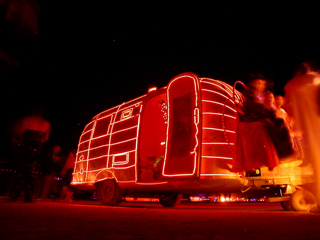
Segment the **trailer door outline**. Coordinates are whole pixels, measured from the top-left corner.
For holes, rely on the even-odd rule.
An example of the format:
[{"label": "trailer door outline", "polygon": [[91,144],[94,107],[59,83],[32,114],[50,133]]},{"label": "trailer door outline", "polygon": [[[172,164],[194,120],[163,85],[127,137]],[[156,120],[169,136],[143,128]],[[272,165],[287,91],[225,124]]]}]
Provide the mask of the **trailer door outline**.
[{"label": "trailer door outline", "polygon": [[199,80],[197,76],[191,73],[187,73],[178,76],[169,83],[167,90],[168,114],[168,121],[166,149],[164,164],[162,175],[165,177],[176,177],[180,176],[185,177],[195,177],[199,175],[198,171],[199,167],[199,126],[200,122],[199,109],[200,96],[199,95]]}]

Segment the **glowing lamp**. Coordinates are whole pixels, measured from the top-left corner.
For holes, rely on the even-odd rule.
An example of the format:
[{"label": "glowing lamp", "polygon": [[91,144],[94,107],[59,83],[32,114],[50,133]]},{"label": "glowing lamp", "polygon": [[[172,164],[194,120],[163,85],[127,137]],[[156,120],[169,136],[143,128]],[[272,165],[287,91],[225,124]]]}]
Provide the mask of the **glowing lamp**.
[{"label": "glowing lamp", "polygon": [[148,89],[148,92],[151,92],[157,90],[157,87],[152,87]]}]

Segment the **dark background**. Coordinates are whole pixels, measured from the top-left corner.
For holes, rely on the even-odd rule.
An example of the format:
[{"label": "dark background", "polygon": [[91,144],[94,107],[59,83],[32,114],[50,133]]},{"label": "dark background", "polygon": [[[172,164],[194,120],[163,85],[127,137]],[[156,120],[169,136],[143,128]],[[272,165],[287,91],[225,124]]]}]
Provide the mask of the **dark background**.
[{"label": "dark background", "polygon": [[303,61],[310,60],[320,63],[319,46],[319,29],[316,6],[306,4],[302,5],[276,5],[259,3],[254,5],[235,4],[227,1],[223,4],[211,1],[206,4],[184,3],[180,5],[158,3],[142,4],[121,2],[112,4],[107,1],[83,1],[39,0],[0,0],[0,53],[1,109],[1,144],[0,153],[1,159],[7,159],[9,152],[11,127],[14,120],[26,114],[34,105],[40,105],[46,108],[46,118],[53,124],[49,144],[59,143],[66,149],[76,148],[81,131],[93,116],[106,109],[145,94],[150,86],[164,87],[174,76],[187,71],[193,72],[199,76],[217,79],[233,84],[237,80],[246,81],[247,74],[259,72],[275,83],[273,90],[275,94],[284,94],[283,89],[286,82],[290,80],[295,66]]}]

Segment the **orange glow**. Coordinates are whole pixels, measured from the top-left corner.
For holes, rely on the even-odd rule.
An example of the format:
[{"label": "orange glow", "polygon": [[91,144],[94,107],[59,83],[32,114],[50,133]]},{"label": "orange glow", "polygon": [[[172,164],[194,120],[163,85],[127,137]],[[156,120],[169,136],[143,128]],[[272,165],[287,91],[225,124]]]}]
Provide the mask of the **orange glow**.
[{"label": "orange glow", "polygon": [[148,89],[148,92],[156,91],[157,89],[157,87],[152,87]]}]

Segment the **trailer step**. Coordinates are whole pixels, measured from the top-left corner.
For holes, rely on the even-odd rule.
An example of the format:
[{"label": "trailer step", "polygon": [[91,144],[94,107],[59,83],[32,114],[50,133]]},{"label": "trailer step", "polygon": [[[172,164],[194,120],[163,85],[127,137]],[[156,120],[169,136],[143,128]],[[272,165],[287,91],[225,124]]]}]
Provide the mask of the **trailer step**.
[{"label": "trailer step", "polygon": [[266,201],[267,202],[271,203],[276,202],[285,202],[290,200],[290,196],[284,196],[280,197],[275,197],[267,198]]}]

